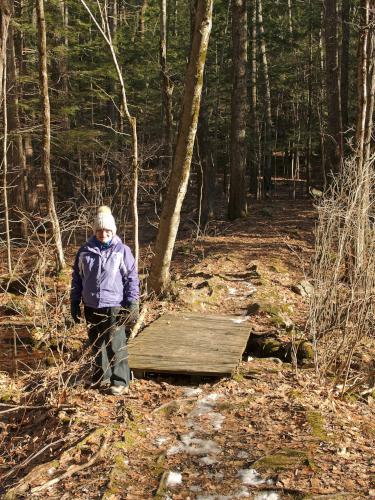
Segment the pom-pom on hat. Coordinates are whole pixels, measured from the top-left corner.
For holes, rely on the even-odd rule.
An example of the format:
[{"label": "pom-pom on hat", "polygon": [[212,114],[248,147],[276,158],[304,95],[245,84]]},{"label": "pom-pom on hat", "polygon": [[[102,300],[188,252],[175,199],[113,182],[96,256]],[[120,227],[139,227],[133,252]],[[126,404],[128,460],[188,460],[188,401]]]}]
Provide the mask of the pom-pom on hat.
[{"label": "pom-pom on hat", "polygon": [[111,209],[107,206],[100,206],[98,209],[97,214],[94,220],[93,225],[93,231],[95,232],[101,229],[111,230],[114,236],[117,230],[114,218],[111,212]]}]

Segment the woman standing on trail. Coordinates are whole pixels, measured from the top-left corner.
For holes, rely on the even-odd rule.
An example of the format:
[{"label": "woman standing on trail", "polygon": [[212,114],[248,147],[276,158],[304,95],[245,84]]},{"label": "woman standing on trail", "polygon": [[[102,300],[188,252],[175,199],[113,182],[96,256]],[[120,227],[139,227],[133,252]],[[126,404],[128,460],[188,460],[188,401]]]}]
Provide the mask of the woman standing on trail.
[{"label": "woman standing on trail", "polygon": [[99,387],[101,383],[110,382],[110,392],[114,395],[127,394],[130,378],[126,340],[125,324],[129,326],[135,323],[139,315],[139,280],[134,258],[129,247],[124,244],[116,234],[116,224],[109,207],[103,206],[99,208],[93,224],[94,235],[81,247],[77,253],[73,269],[71,289],[71,315],[76,323],[80,323],[80,301],[84,303],[84,315],[89,326],[88,333],[89,339],[95,358],[95,364],[93,376],[93,387]]}]

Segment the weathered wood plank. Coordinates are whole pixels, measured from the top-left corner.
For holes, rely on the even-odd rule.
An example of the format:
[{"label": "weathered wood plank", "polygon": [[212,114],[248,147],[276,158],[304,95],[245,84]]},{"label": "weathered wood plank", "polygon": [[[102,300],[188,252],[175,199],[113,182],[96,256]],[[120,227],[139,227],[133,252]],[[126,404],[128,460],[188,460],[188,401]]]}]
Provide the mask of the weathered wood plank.
[{"label": "weathered wood plank", "polygon": [[236,322],[236,318],[220,315],[208,315],[192,313],[170,313],[158,319],[148,327],[135,339],[129,342],[129,364],[132,369],[145,372],[176,373],[211,375],[224,375],[232,373],[241,359],[244,350],[250,333],[250,328],[244,324]]}]

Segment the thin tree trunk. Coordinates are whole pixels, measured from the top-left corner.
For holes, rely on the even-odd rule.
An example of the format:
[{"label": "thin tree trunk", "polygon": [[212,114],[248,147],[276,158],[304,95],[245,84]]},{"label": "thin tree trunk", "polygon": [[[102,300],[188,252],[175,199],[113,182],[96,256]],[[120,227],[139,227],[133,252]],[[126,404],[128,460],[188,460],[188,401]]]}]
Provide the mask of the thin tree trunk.
[{"label": "thin tree trunk", "polygon": [[229,218],[232,219],[245,216],[247,212],[246,191],[245,172],[246,174],[246,121],[248,104],[247,99],[247,19],[246,0],[232,0],[232,25],[233,61],[232,85],[231,124],[231,143],[230,166],[230,193],[228,211]]},{"label": "thin tree trunk", "polygon": [[368,163],[370,159],[371,147],[371,140],[373,121],[375,86],[375,69],[374,65],[375,53],[375,0],[361,0],[360,6],[361,22],[361,27],[359,35],[358,54],[358,75],[357,79],[358,95],[358,105],[357,118],[356,137],[358,164],[358,171],[362,171],[364,165]]},{"label": "thin tree trunk", "polygon": [[266,117],[265,130],[265,143],[264,166],[264,194],[267,195],[271,188],[272,166],[272,128],[273,130],[272,118],[271,97],[270,84],[268,68],[267,51],[266,47],[262,8],[262,0],[258,0],[258,18],[260,49],[265,82],[265,113]]},{"label": "thin tree trunk", "polygon": [[209,126],[209,119],[205,96],[203,91],[198,123],[196,147],[197,147],[198,165],[198,228],[204,228],[208,221],[213,218],[214,214],[215,180],[215,172],[211,150]]},{"label": "thin tree trunk", "polygon": [[56,211],[54,197],[52,180],[50,166],[50,147],[51,137],[50,114],[50,107],[48,89],[47,56],[46,33],[46,27],[44,11],[44,0],[36,0],[36,5],[39,35],[38,39],[39,51],[39,64],[40,86],[42,106],[43,124],[42,164],[45,181],[48,207],[56,249],[57,267],[58,272],[65,268],[65,264],[59,223]]},{"label": "thin tree trunk", "polygon": [[3,106],[3,156],[2,160],[3,178],[3,189],[4,209],[5,231],[7,247],[7,261],[9,274],[12,274],[11,241],[9,219],[8,192],[8,184],[7,180],[8,170],[8,164],[7,160],[8,148],[7,136],[8,132],[7,109],[7,59],[6,48],[8,36],[8,32],[10,17],[9,13],[5,14],[3,9],[1,9],[2,22],[1,31],[2,38],[1,36],[2,49],[1,58],[2,62],[1,75],[2,80],[1,83],[1,87]]},{"label": "thin tree trunk", "polygon": [[309,0],[309,46],[308,77],[308,82],[307,125],[306,152],[306,193],[308,193],[311,186],[312,156],[312,92],[313,84],[312,80],[313,76],[313,48],[312,25],[312,0]]},{"label": "thin tree trunk", "polygon": [[138,171],[139,167],[138,160],[138,150],[137,127],[136,118],[130,114],[127,99],[125,85],[122,73],[118,61],[114,45],[112,40],[107,11],[104,19],[104,26],[100,25],[87,4],[85,0],[81,0],[82,4],[95,24],[109,48],[121,88],[121,104],[120,108],[121,118],[126,118],[129,124],[131,131],[131,144],[132,152],[131,156],[132,176],[132,199],[131,204],[132,208],[133,230],[133,245],[134,257],[137,265],[139,258],[139,231],[138,208],[137,199],[138,201]]},{"label": "thin tree trunk", "polygon": [[[3,89],[3,76],[4,66],[6,59],[6,47],[11,11],[9,4],[6,0],[0,0],[0,61],[0,79],[1,89]],[[1,100],[2,98],[5,96],[1,96]]]},{"label": "thin tree trunk", "polygon": [[167,0],[160,0],[160,69],[162,85],[162,100],[164,124],[164,143],[166,144],[167,160],[167,168],[169,173],[172,169],[173,155],[173,144],[172,129],[173,125],[172,106],[172,101],[173,85],[168,75],[167,66]]},{"label": "thin tree trunk", "polygon": [[350,20],[351,0],[342,0],[342,13],[341,17],[342,25],[342,36],[341,59],[341,90],[340,88],[341,96],[342,122],[342,126],[344,134],[347,132],[349,125],[348,107],[349,91],[349,60],[350,38]]},{"label": "thin tree trunk", "polygon": [[176,147],[173,166],[166,200],[163,207],[149,281],[150,288],[157,293],[165,289],[169,282],[169,272],[172,254],[179,225],[181,208],[186,192],[189,177],[194,144],[197,127],[205,61],[212,22],[212,12],[213,0],[200,0],[197,4],[196,11],[195,26],[190,56],[185,79],[185,86]]},{"label": "thin tree trunk", "polygon": [[10,141],[10,145],[8,155],[10,164],[12,189],[11,193],[12,207],[12,220],[17,221],[17,225],[13,226],[14,234],[16,237],[22,236],[25,240],[27,237],[27,221],[25,216],[26,206],[25,188],[26,166],[26,161],[22,138],[20,131],[19,102],[19,89],[16,60],[15,47],[15,30],[11,24],[9,28],[8,47],[8,76],[8,125]]},{"label": "thin tree trunk", "polygon": [[257,77],[258,70],[257,65],[257,0],[253,0],[252,25],[252,49],[251,72],[251,120],[252,142],[252,152],[250,176],[250,192],[255,193],[258,201],[262,196],[261,169],[261,152],[260,135],[258,114]]},{"label": "thin tree trunk", "polygon": [[326,63],[326,76],[327,106],[328,120],[327,118],[326,154],[327,172],[331,174],[338,174],[341,169],[343,157],[342,120],[341,113],[340,82],[340,71],[338,59],[338,31],[337,0],[324,0],[324,6],[325,10],[324,15]]}]

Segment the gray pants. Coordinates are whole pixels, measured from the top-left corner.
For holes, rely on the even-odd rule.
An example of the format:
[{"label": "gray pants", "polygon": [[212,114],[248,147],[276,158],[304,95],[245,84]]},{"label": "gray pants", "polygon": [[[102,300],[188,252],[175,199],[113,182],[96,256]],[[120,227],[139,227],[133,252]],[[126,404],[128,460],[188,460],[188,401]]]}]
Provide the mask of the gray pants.
[{"label": "gray pants", "polygon": [[97,383],[103,380],[110,380],[111,385],[122,386],[128,386],[130,381],[130,371],[128,361],[128,354],[126,342],[126,336],[125,325],[121,325],[119,315],[121,307],[112,307],[95,309],[85,306],[84,311],[86,320],[89,325],[88,335],[94,356],[94,367],[93,382]]}]

